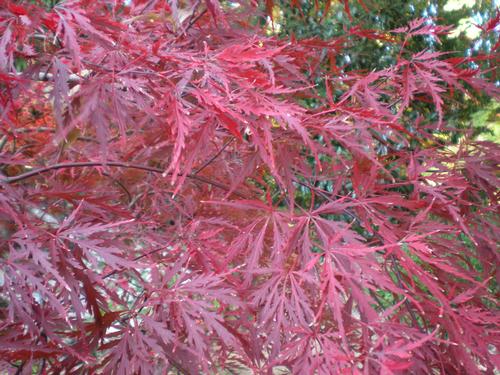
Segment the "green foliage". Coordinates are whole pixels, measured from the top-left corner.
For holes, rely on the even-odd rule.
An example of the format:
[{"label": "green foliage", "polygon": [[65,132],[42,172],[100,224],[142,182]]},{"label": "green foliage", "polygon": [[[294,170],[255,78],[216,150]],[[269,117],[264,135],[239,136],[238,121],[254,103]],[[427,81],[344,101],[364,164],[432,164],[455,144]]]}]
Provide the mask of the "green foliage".
[{"label": "green foliage", "polygon": [[[316,2],[311,1],[301,4],[301,9],[293,6],[291,2],[275,2],[274,16],[275,31],[284,37],[292,35],[299,39],[316,37],[326,40],[344,35],[346,31],[358,27],[362,29],[379,30],[391,30],[405,25],[417,17],[432,17],[437,24],[453,26],[449,35],[442,37],[438,42],[428,35],[414,38],[405,47],[408,53],[415,53],[426,49],[432,51],[451,51],[449,55],[458,57],[490,53],[495,42],[495,35],[484,36],[476,25],[483,23],[495,14],[496,8],[494,1],[483,1],[443,0],[433,1],[417,0],[409,2],[402,0],[379,0],[368,5],[369,9],[365,9],[363,2],[350,2],[350,17],[344,10],[344,5],[334,1],[328,6],[329,1],[324,0]],[[443,134],[457,144],[461,135],[454,129],[468,129],[472,124],[476,135],[481,139],[499,141],[499,128],[496,119],[498,111],[498,103],[491,102],[491,98],[484,96],[473,101],[461,93],[455,93],[451,105],[454,109],[448,113],[446,119],[452,130],[444,130]],[[364,38],[335,56],[335,63],[341,71],[370,71],[383,69],[396,63],[400,53],[399,44]],[[410,123],[418,116],[424,116],[426,121],[437,121],[433,105],[422,104],[405,113]],[[496,67],[484,63],[483,69],[490,69],[490,75],[496,74]],[[324,86],[323,81],[317,81],[318,85]]]},{"label": "green foliage", "polygon": [[477,139],[492,141],[500,143],[500,103],[497,101],[493,101],[483,108],[478,110],[471,115],[472,123],[475,129],[479,134]]}]

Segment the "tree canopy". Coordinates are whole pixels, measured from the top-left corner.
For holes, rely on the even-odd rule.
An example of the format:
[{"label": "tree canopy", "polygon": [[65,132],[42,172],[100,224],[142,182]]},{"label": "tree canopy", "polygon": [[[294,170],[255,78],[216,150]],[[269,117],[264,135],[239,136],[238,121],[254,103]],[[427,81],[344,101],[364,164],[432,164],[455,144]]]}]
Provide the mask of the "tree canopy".
[{"label": "tree canopy", "polygon": [[[488,118],[478,109],[485,104],[495,108],[499,90],[495,73],[499,14],[491,11],[478,27],[481,40],[490,41],[490,48],[465,55],[432,45],[444,41],[453,28],[416,11],[399,20],[383,14],[370,2],[280,2],[198,0],[64,1],[0,1],[0,370],[10,374],[154,374],[161,373],[210,374],[240,373],[349,374],[493,374],[499,369],[498,358],[498,143],[479,138],[468,123],[471,113]],[[325,34],[293,26],[310,18]],[[360,14],[377,14],[374,21],[355,21]]]}]

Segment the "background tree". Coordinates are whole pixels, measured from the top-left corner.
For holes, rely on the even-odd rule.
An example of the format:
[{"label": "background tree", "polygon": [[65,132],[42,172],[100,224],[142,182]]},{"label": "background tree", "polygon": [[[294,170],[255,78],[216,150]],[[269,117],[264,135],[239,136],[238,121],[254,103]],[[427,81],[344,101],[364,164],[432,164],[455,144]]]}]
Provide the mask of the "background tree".
[{"label": "background tree", "polygon": [[[2,0],[0,11],[0,104],[1,108],[0,279],[0,367],[8,373],[86,373],[149,374],[176,371],[188,374],[209,373],[362,373],[469,374],[497,372],[497,334],[498,146],[463,131],[458,142],[440,134],[455,128],[451,115],[465,96],[473,100],[499,95],[490,66],[496,55],[450,56],[439,51],[417,49],[423,35],[441,39],[449,29],[422,17],[388,30],[352,26],[337,35],[314,38],[276,36],[266,19],[275,10],[273,2],[163,1],[71,1],[48,3]],[[342,66],[335,57],[352,55],[364,41],[392,49],[398,58],[374,69]],[[484,39],[496,33],[498,16],[482,24]],[[356,8],[347,7],[354,21]]]},{"label": "background tree", "polygon": [[[382,0],[374,2],[349,2],[349,12],[344,12],[344,4],[327,1],[305,2],[299,7],[293,2],[274,2],[273,15],[275,26],[268,31],[284,36],[291,34],[300,39],[314,37],[325,39],[342,37],[348,30],[354,34],[362,30],[380,31],[393,30],[408,24],[412,20],[419,17],[428,17],[427,22],[434,24],[451,25],[450,32],[436,39],[431,35],[418,35],[405,45],[407,50],[416,53],[423,50],[443,52],[452,57],[474,56],[479,57],[492,53],[497,48],[499,29],[488,33],[482,32],[479,26],[496,17],[498,12],[498,2],[487,0],[482,1],[449,0],[429,1],[425,0],[403,1]],[[456,129],[473,129],[475,134],[491,140],[498,140],[495,120],[498,115],[498,103],[487,94],[473,99],[458,91],[452,110],[447,113],[447,121],[454,125]],[[373,38],[358,38],[333,58],[333,62],[338,69],[368,71],[383,69],[396,63],[399,57],[398,43],[385,43]],[[498,81],[497,60],[477,60],[468,64],[472,68],[479,66],[484,70],[492,69],[492,81]],[[432,117],[436,115],[432,105],[421,104],[414,112],[413,117],[417,113],[426,117]],[[460,131],[446,129],[440,137],[449,137],[456,143],[461,135]]]}]

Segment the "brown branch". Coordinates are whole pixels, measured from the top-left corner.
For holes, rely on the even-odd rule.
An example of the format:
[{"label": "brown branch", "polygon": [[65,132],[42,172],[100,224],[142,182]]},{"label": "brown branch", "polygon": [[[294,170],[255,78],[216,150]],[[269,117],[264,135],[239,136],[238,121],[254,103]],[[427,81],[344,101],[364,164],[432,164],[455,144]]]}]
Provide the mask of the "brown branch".
[{"label": "brown branch", "polygon": [[[115,161],[101,162],[93,161],[91,162],[76,162],[60,163],[40,168],[14,176],[8,177],[0,177],[0,182],[11,184],[54,170],[70,168],[97,167],[115,167],[141,170],[153,173],[164,174],[165,170],[158,168],[148,166]],[[190,173],[187,177],[213,186],[226,191],[230,191],[230,188],[222,183],[200,176]],[[245,195],[235,191],[234,194],[243,198],[247,198]],[[168,173],[170,177],[173,173]]]}]

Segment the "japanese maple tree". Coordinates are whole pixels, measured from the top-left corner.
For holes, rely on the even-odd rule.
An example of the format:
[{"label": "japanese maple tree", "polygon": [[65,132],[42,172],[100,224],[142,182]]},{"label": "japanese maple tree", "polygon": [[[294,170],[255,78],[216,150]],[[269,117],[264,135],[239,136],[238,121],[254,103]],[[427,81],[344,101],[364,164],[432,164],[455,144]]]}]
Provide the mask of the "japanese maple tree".
[{"label": "japanese maple tree", "polygon": [[[52,2],[0,0],[0,372],[14,374],[166,374],[284,373],[305,374],[492,374],[499,370],[498,351],[498,175],[499,145],[477,140],[447,121],[447,114],[463,102],[482,96],[499,97],[495,81],[496,54],[465,57],[429,50],[413,53],[405,47],[415,38],[432,35],[437,41],[451,29],[430,19],[417,19],[395,30],[368,30],[353,26],[333,40],[276,37],[272,18],[273,2],[205,0],[60,1]],[[338,63],[335,57],[365,37],[399,50],[397,63],[375,71],[353,71]],[[481,27],[484,34],[498,33],[499,16]],[[328,1],[315,4],[325,13],[339,5]],[[445,135],[451,131],[460,136],[458,144]],[[349,13],[348,2],[340,7]]]}]

